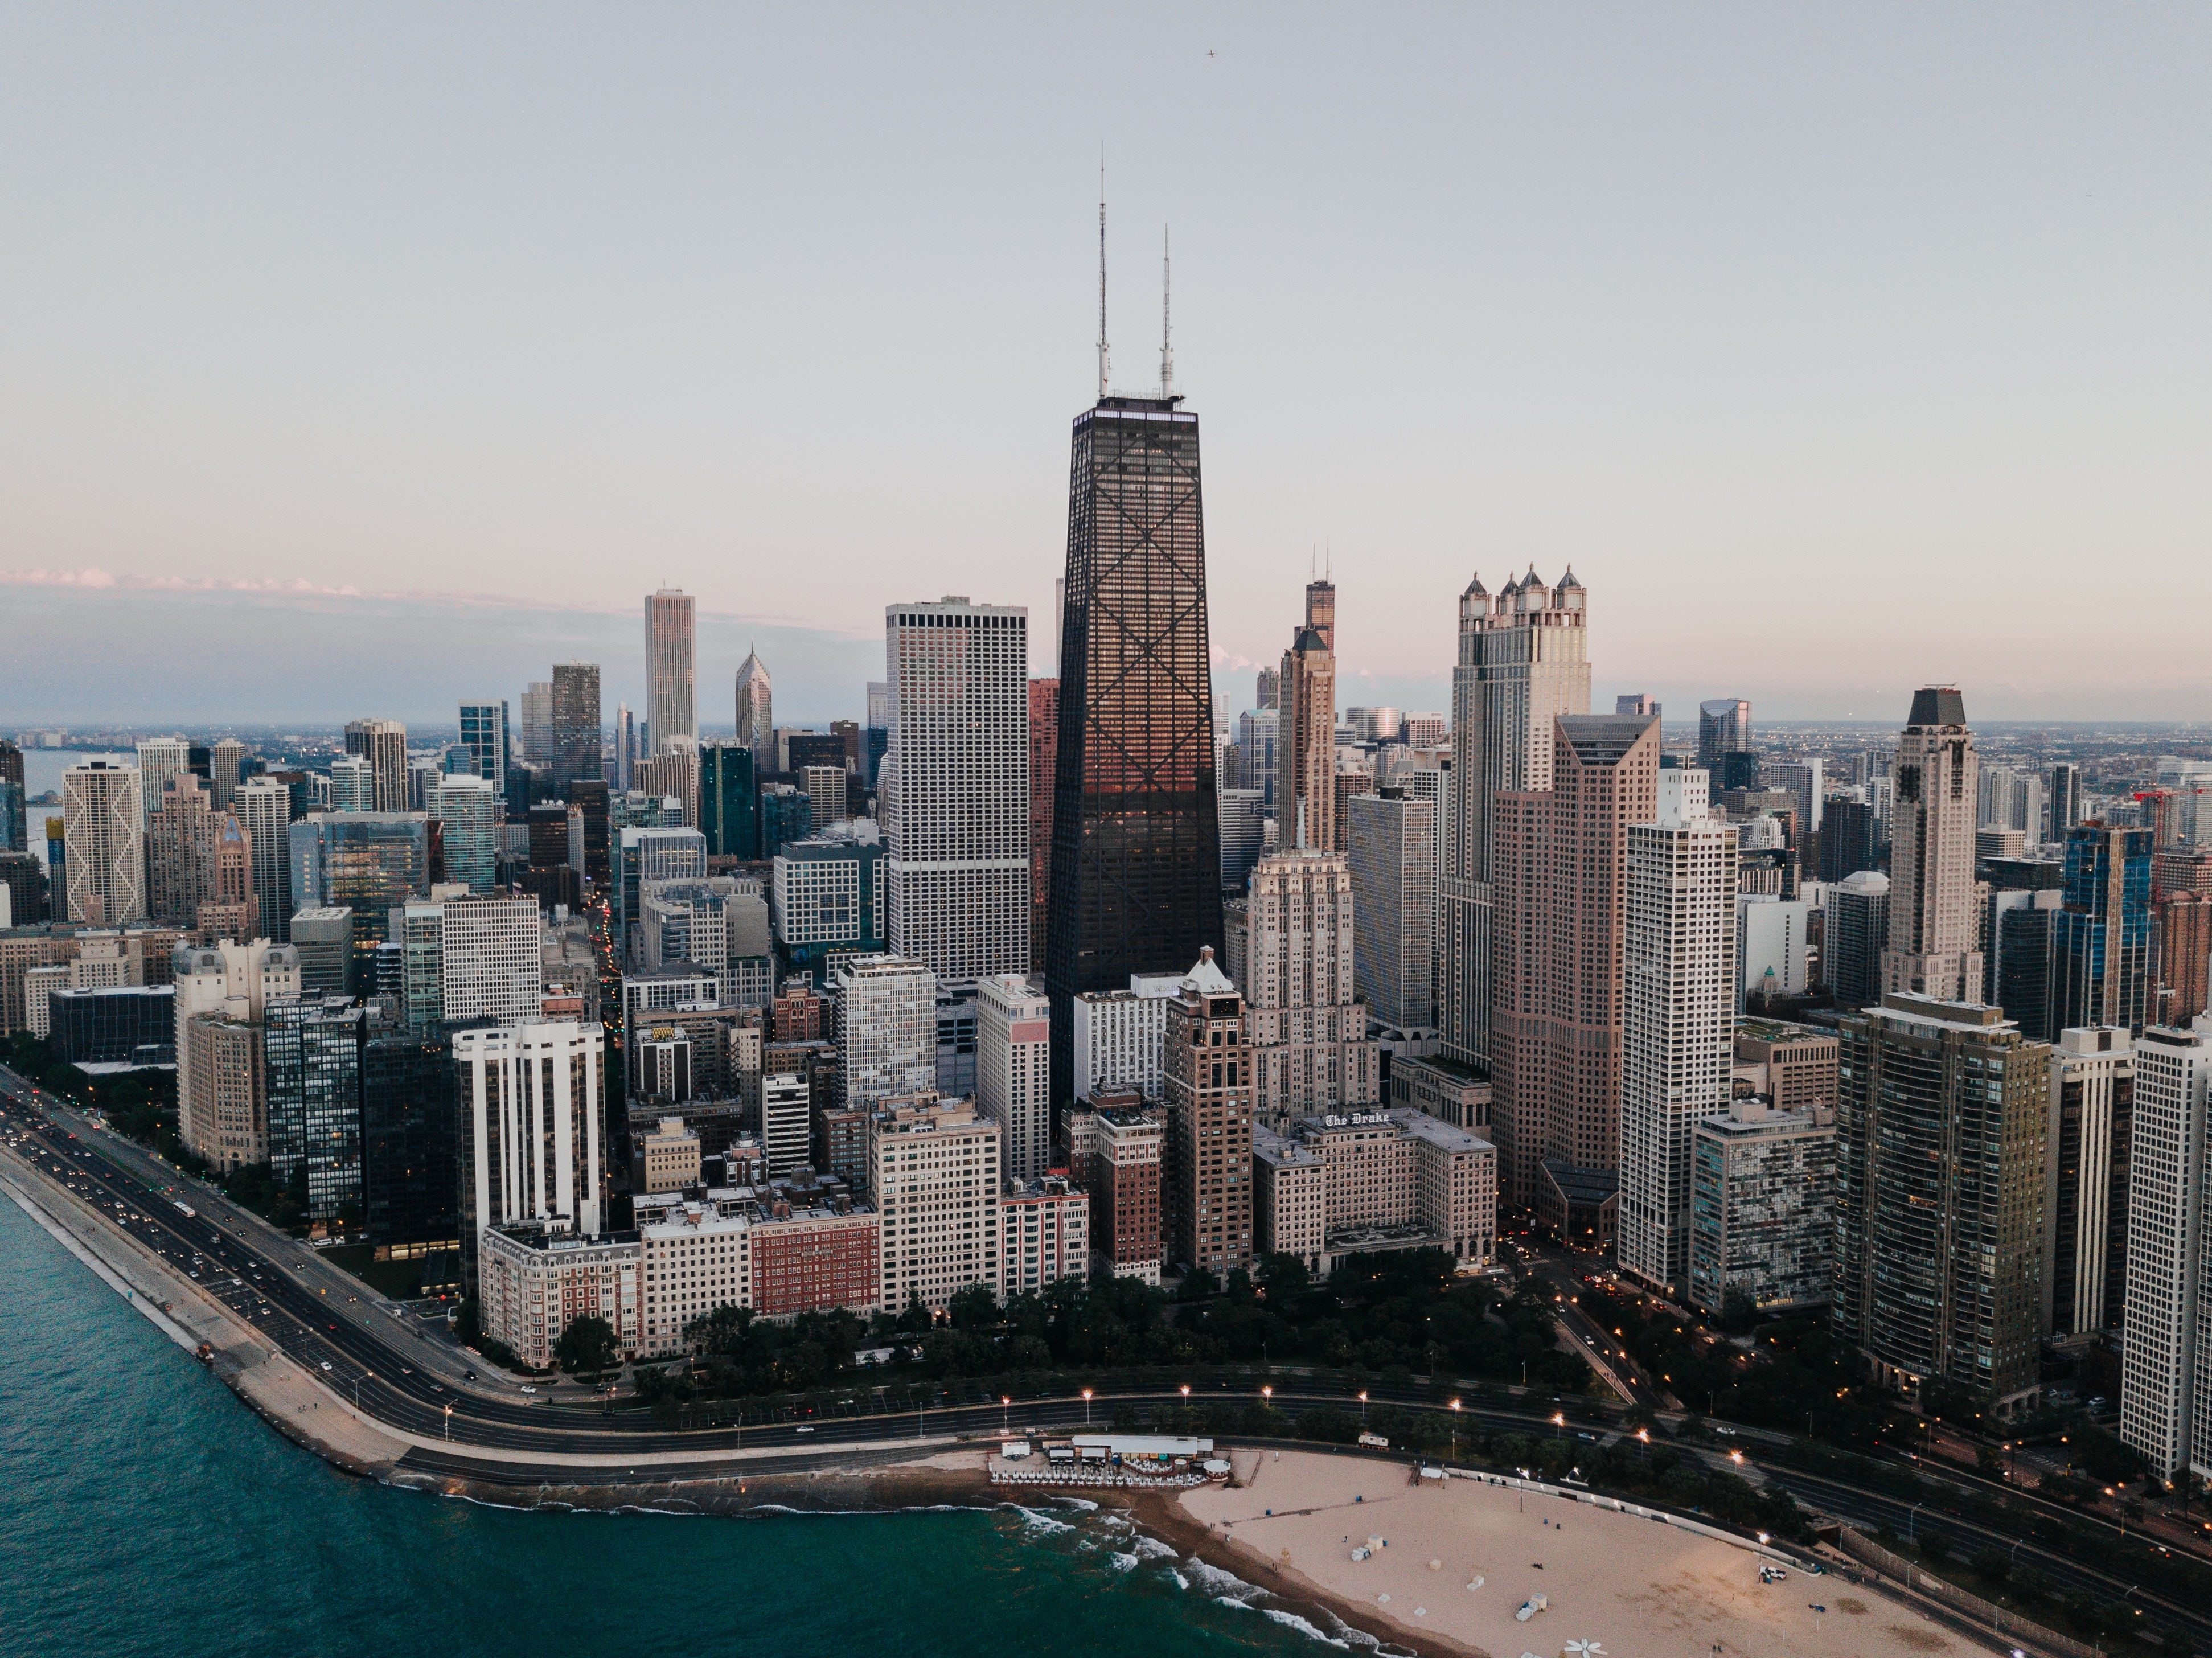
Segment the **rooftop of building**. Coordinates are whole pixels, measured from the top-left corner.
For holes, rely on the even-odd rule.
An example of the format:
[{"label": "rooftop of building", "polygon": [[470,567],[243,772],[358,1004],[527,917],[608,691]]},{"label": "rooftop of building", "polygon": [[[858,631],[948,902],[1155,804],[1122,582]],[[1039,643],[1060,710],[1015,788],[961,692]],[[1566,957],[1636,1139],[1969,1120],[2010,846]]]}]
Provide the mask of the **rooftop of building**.
[{"label": "rooftop of building", "polygon": [[1734,1101],[1726,1114],[1700,1119],[1693,1124],[1693,1131],[1727,1139],[1745,1139],[1760,1137],[1825,1132],[1833,1133],[1836,1114],[1832,1108],[1815,1106],[1793,1110],[1776,1109],[1769,1100],[1756,1096]]},{"label": "rooftop of building", "polygon": [[1323,1160],[1319,1154],[1301,1142],[1263,1126],[1255,1125],[1252,1133],[1253,1155],[1274,1167],[1322,1166]]}]

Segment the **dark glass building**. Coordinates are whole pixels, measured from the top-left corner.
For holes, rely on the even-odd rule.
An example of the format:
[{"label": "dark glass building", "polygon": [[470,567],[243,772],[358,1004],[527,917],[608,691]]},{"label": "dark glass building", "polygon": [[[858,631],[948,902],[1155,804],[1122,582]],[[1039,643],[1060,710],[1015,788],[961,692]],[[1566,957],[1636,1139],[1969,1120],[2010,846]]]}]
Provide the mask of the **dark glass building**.
[{"label": "dark glass building", "polygon": [[567,803],[581,808],[585,860],[584,877],[603,889],[611,877],[610,796],[607,784],[603,779],[575,781],[568,787]]},{"label": "dark glass building", "polygon": [[599,667],[595,664],[556,664],[553,669],[552,732],[552,785],[574,800],[572,785],[582,780],[604,786]]},{"label": "dark glass building", "polygon": [[362,1164],[364,1218],[371,1242],[377,1245],[455,1243],[459,1237],[457,1075],[448,1038],[441,1033],[414,1033],[385,1027],[369,1036],[362,1050]]},{"label": "dark glass building", "polygon": [[1046,975],[1053,1011],[1053,1100],[1056,1107],[1073,1097],[1073,998],[1081,992],[1126,988],[1131,973],[1182,970],[1223,938],[1198,418],[1173,398],[1107,396],[1074,419],[1062,631]]},{"label": "dark glass building", "polygon": [[66,1063],[133,1066],[173,1066],[176,1060],[173,986],[61,988],[49,993],[49,1048],[56,1059]]},{"label": "dark glass building", "polygon": [[2149,1020],[2154,989],[2151,893],[2154,834],[2150,829],[2113,828],[2092,821],[2068,831],[2064,866],[2064,908],[2051,916],[2050,1010],[2046,1018],[2046,1035],[2073,1027],[2110,1025],[2139,1034]]},{"label": "dark glass building", "polygon": [[787,844],[809,839],[813,829],[811,798],[787,786],[762,791],[758,798],[759,859],[773,859]]},{"label": "dark glass building", "polygon": [[752,751],[738,744],[709,744],[700,750],[700,826],[706,835],[708,855],[751,859],[760,856],[756,811],[756,786]]},{"label": "dark glass building", "polygon": [[784,738],[787,774],[797,777],[809,766],[846,768],[849,757],[845,737],[836,732],[793,732]]},{"label": "dark glass building", "polygon": [[266,1013],[266,1066],[269,1142],[272,1173],[278,1182],[289,1185],[301,1169],[306,1171],[309,1214],[327,1218],[362,1202],[362,1051],[366,1034],[367,1011],[347,998],[333,999],[270,1003]]},{"label": "dark glass building", "polygon": [[1819,878],[1830,884],[1838,883],[1855,873],[1879,870],[1881,863],[1876,817],[1871,805],[1842,797],[1830,797],[1824,804],[1822,825],[1819,832]]}]

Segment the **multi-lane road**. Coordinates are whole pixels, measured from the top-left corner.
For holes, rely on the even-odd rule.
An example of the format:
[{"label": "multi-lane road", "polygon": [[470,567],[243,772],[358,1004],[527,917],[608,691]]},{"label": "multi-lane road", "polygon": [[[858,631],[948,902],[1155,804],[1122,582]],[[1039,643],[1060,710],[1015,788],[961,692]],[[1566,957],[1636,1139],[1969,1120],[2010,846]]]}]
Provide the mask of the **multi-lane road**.
[{"label": "multi-lane road", "polygon": [[[948,1399],[895,1409],[881,1391],[860,1387],[823,1415],[674,1432],[641,1411],[608,1412],[570,1382],[526,1395],[516,1383],[489,1376],[434,1323],[382,1298],[306,1248],[121,1138],[107,1133],[0,1066],[0,1139],[46,1178],[65,1186],[174,1269],[224,1303],[270,1344],[372,1419],[436,1444],[410,1449],[399,1467],[424,1473],[508,1484],[616,1484],[780,1472],[817,1462],[834,1443],[841,1461],[891,1460],[912,1454],[915,1442],[1103,1425],[1117,1406],[1211,1399],[1261,1403],[1251,1381],[1200,1377],[1192,1387],[1005,1402]],[[2212,1618],[2040,1546],[1947,1514],[1940,1522],[1965,1548],[1998,1546],[2062,1588],[2141,1607],[2148,1628],[2185,1628],[2199,1641],[2212,1640]],[[1930,1512],[1886,1494],[1768,1465],[1764,1473],[1813,1509],[1857,1523],[1911,1533]],[[1469,1404],[1461,1419],[1535,1434],[1577,1432],[1541,1406],[1522,1412]],[[1322,1380],[1279,1374],[1271,1403],[1286,1410],[1316,1404],[1356,1408],[1358,1401]],[[1370,1385],[1371,1401],[1439,1409],[1433,1397]],[[1567,1327],[1589,1343],[1605,1333],[1571,1315]],[[470,1455],[472,1448],[508,1453],[504,1461]],[[1745,1433],[1751,1447],[1778,1436]]]}]

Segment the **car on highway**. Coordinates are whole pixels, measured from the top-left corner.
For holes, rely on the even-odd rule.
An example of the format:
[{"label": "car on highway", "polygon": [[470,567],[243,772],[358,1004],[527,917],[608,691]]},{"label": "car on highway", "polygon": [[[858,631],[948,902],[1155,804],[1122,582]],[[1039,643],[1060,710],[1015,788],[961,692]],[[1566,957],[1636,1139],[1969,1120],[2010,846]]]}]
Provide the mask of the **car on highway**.
[{"label": "car on highway", "polygon": [[811,1425],[801,1424],[793,1430],[799,1434],[811,1434],[815,1432],[815,1428]]},{"label": "car on highway", "polygon": [[527,1384],[524,1384],[520,1387],[520,1391],[526,1395],[536,1395],[538,1390],[534,1387]]},{"label": "car on highway", "polygon": [[331,1372],[332,1367],[328,1361],[322,1361],[319,1366],[324,1372]]}]

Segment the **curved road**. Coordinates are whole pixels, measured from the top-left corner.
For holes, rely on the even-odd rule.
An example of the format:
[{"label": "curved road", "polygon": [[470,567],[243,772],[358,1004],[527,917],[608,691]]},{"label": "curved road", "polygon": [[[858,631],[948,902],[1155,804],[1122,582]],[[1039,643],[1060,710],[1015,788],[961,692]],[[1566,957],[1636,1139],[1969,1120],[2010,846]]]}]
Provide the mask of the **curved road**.
[{"label": "curved road", "polygon": [[[1117,1403],[1178,1403],[1182,1389],[1139,1390],[1080,1397],[885,1409],[880,1389],[854,1388],[851,1414],[673,1432],[637,1411],[605,1414],[586,1400],[562,1405],[470,1377],[473,1358],[306,1248],[125,1141],[104,1132],[0,1066],[0,1135],[16,1155],[110,1215],[116,1224],[226,1302],[276,1347],[373,1418],[421,1436],[451,1442],[453,1451],[410,1449],[399,1466],[424,1473],[509,1484],[607,1484],[787,1472],[819,1461],[818,1442],[881,1448],[842,1454],[841,1461],[896,1460],[916,1439],[1104,1426]],[[2212,1641],[2212,1617],[2049,1549],[1946,1512],[1942,1525],[1967,1547],[1996,1546],[2027,1561],[2057,1587],[2142,1607],[2147,1628],[2185,1628],[2199,1641]],[[1774,1465],[1761,1465],[1767,1478],[1808,1506],[1844,1521],[1907,1533],[1917,1521],[1904,1499]],[[1461,1412],[1465,1419],[1539,1434],[1588,1432],[1592,1426],[1475,1405]],[[467,1457],[465,1447],[605,1456],[599,1467],[526,1462],[495,1464]],[[1276,1404],[1352,1406],[1343,1393],[1286,1376],[1273,1394]],[[1433,1398],[1370,1385],[1373,1401],[1439,1411]],[[1191,1389],[1197,1397],[1261,1402],[1255,1390],[1223,1382]],[[790,1453],[733,1464],[716,1453],[772,1448]],[[687,1452],[696,1458],[635,1467],[623,1458]],[[1746,1442],[1781,1436],[1746,1431]]]}]

